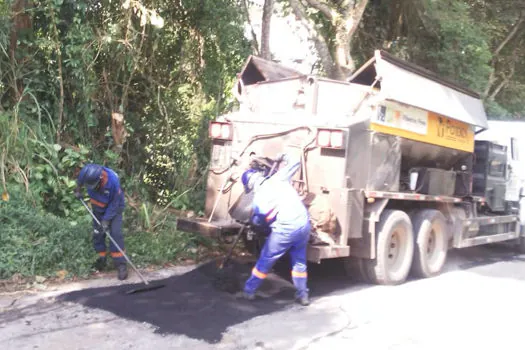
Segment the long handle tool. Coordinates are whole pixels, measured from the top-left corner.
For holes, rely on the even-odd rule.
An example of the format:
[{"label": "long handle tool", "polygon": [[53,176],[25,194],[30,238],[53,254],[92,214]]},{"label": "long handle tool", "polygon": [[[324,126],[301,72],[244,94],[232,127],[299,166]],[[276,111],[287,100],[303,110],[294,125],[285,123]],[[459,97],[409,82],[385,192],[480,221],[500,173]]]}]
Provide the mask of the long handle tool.
[{"label": "long handle tool", "polygon": [[247,225],[242,225],[234,241],[227,254],[217,268],[215,277],[213,281],[213,284],[217,289],[231,293],[236,293],[239,289],[240,283],[234,271],[230,269],[226,266],[232,255],[234,250],[242,235]]},{"label": "long handle tool", "polygon": [[243,225],[239,230],[239,231],[234,241],[227,254],[224,258],[220,265],[219,264],[219,269],[223,269],[231,257],[232,254],[244,231],[246,227],[246,225]]},{"label": "long handle tool", "polygon": [[[114,245],[119,251],[134,270],[146,286],[147,287],[140,287],[132,289],[127,291],[126,294],[132,294],[142,292],[149,291],[161,288],[165,286],[164,284],[157,284],[153,285],[142,275],[129,258],[109,233],[105,229],[104,232]],[[102,226],[100,222],[96,217],[88,206],[83,199],[79,199],[98,225]]]}]

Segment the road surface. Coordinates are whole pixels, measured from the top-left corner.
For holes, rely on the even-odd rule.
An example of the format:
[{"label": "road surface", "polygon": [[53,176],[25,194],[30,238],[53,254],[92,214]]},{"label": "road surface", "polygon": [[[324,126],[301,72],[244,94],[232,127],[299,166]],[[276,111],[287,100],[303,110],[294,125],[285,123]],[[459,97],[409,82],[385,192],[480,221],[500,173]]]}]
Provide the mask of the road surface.
[{"label": "road surface", "polygon": [[[162,279],[166,286],[156,291],[131,295],[122,294],[131,287],[109,278],[68,285],[57,290],[26,296],[0,295],[0,349],[282,349],[471,349],[520,348],[524,346],[522,318],[525,313],[525,256],[516,255],[508,248],[495,246],[471,248],[460,252],[450,252],[446,270],[439,277],[411,281],[396,287],[366,285],[348,281],[338,263],[310,267],[310,285],[313,297],[313,304],[305,308],[292,303],[293,290],[288,281],[274,274],[265,283],[260,298],[253,302],[236,299],[235,295],[216,291],[210,283],[213,274],[210,265],[161,271],[149,276]],[[244,278],[249,271],[250,264],[239,264],[237,268]],[[130,282],[138,281],[134,275]]]}]

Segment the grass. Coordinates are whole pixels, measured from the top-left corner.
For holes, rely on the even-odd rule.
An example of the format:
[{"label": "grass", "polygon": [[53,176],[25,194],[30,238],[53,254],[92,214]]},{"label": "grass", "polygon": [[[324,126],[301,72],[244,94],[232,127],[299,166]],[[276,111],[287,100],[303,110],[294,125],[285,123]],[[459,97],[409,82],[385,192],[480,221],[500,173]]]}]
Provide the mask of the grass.
[{"label": "grass", "polygon": [[[14,276],[27,278],[36,276],[51,277],[62,276],[68,278],[87,278],[94,272],[92,265],[97,256],[92,247],[91,235],[92,231],[91,221],[88,214],[77,218],[75,222],[51,214],[35,206],[21,196],[14,194],[8,202],[0,202],[0,226],[2,230],[0,237],[0,246],[2,250],[0,257],[0,279],[8,279]],[[124,229],[125,244],[128,255],[139,268],[154,265],[176,264],[184,260],[197,261],[206,255],[208,250],[214,250],[213,243],[200,236],[181,232],[175,230],[176,218],[169,213],[162,225],[157,228],[155,232],[145,232],[133,222],[133,212],[127,210],[124,217],[126,225]],[[129,215],[130,221],[125,220]]]}]

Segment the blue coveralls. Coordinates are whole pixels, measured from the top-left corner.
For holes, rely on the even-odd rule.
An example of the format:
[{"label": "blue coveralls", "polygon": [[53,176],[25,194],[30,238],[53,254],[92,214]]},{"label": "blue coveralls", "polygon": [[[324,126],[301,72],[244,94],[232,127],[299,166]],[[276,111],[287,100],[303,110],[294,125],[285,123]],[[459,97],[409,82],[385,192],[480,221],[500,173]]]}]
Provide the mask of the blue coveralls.
[{"label": "blue coveralls", "polygon": [[[123,251],[125,251],[124,240],[122,230],[122,216],[125,205],[124,193],[120,186],[118,175],[112,170],[103,166],[101,185],[98,190],[93,190],[87,189],[95,216],[100,222],[106,220],[110,222],[110,234]],[[106,237],[101,227],[93,219],[93,226],[94,230],[93,239],[94,250],[102,257],[106,257]],[[117,264],[124,263],[125,259],[111,241],[110,244],[110,250],[113,261]]]},{"label": "blue coveralls", "polygon": [[266,225],[272,228],[250,277],[245,283],[244,292],[248,294],[254,294],[276,261],[280,258],[289,250],[292,264],[292,279],[297,292],[295,297],[300,298],[308,296],[306,254],[311,227],[308,212],[297,192],[291,183],[291,178],[300,167],[300,159],[288,160],[288,164],[269,178],[255,186],[254,191],[252,223],[256,225]]}]

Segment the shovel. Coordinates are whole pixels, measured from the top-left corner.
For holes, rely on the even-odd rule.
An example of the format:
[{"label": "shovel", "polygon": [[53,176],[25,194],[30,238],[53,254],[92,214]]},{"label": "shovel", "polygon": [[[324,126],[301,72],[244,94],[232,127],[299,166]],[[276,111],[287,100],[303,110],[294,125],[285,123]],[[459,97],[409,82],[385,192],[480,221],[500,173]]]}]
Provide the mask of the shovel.
[{"label": "shovel", "polygon": [[238,291],[239,287],[239,282],[234,272],[226,269],[225,267],[230,259],[232,254],[244,231],[246,227],[244,224],[240,229],[235,239],[227,254],[219,265],[214,279],[213,284],[217,289],[228,292],[233,294]]},{"label": "shovel", "polygon": [[[127,291],[126,294],[131,294],[148,291],[155,290],[161,288],[165,286],[164,284],[159,284],[151,285],[149,281],[141,274],[135,266],[130,259],[116,242],[105,229],[104,232],[114,245],[119,251],[134,270],[146,286],[144,287],[138,287]],[[100,222],[96,217],[91,210],[87,205],[83,199],[79,199],[98,225],[102,226]]]}]

